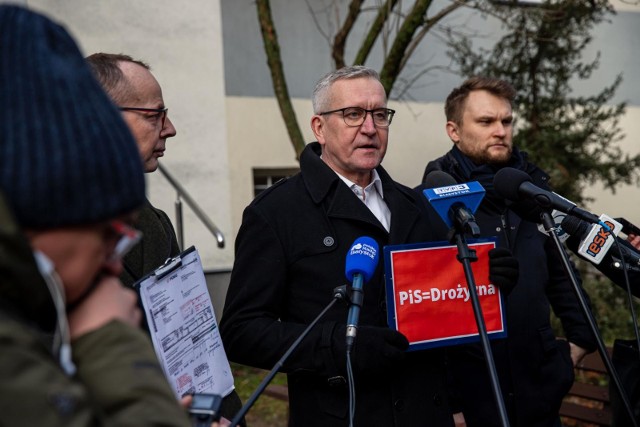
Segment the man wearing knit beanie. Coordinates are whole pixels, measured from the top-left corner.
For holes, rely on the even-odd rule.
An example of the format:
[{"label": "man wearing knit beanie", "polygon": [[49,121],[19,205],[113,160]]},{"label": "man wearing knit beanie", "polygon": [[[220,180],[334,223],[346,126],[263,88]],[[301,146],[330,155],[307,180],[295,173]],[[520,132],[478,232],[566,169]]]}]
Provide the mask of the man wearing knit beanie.
[{"label": "man wearing knit beanie", "polygon": [[82,426],[87,425],[190,426],[188,418],[176,401],[147,338],[138,327],[141,315],[133,292],[124,288],[118,279],[127,247],[136,240],[137,232],[129,226],[135,211],[145,202],[143,169],[133,138],[119,113],[92,75],[73,40],[64,29],[47,18],[16,6],[0,6],[0,426]]}]

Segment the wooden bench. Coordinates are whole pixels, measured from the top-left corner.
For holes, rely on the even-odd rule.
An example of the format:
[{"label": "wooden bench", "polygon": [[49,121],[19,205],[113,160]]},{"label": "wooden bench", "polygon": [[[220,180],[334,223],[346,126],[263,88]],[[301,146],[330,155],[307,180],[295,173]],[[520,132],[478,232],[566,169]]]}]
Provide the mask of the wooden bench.
[{"label": "wooden bench", "polygon": [[287,385],[270,384],[265,388],[264,393],[265,395],[281,401],[288,402],[288,389]]},{"label": "wooden bench", "polygon": [[[579,427],[586,426],[611,426],[611,414],[607,370],[598,352],[597,351],[584,357],[575,369],[575,382],[563,401],[560,411],[563,425]],[[269,384],[263,394],[278,400],[288,402],[288,390],[287,385]]]},{"label": "wooden bench", "polygon": [[584,426],[588,425],[603,426],[611,426],[611,413],[607,370],[598,352],[597,351],[584,357],[582,361],[575,368],[576,377],[573,386],[563,401],[560,411],[564,426]]}]

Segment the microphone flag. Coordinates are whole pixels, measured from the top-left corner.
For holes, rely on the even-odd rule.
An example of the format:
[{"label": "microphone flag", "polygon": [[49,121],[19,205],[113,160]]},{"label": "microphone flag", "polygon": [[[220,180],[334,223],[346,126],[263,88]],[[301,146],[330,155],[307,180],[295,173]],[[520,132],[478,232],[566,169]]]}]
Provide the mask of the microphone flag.
[{"label": "microphone flag", "polygon": [[485,195],[485,190],[478,181],[469,182],[441,187],[424,189],[423,193],[429,202],[448,227],[453,227],[453,222],[449,215],[450,209],[456,205],[462,205],[466,207],[473,213],[475,213]]}]

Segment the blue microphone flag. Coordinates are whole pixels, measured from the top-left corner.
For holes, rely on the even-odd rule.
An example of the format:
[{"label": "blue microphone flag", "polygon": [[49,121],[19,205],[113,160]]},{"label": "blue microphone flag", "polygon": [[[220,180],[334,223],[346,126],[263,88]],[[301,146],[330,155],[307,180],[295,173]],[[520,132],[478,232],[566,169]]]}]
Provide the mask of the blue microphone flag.
[{"label": "blue microphone flag", "polygon": [[453,222],[449,215],[451,207],[457,204],[460,204],[466,207],[474,214],[485,195],[485,189],[476,181],[471,182],[451,185],[441,187],[424,189],[422,192],[437,213],[449,227],[453,227]]},{"label": "blue microphone flag", "polygon": [[345,268],[345,273],[348,280],[352,283],[355,273],[361,273],[365,282],[369,281],[373,275],[378,263],[379,255],[378,244],[372,237],[363,236],[356,239],[350,248],[347,254]]}]

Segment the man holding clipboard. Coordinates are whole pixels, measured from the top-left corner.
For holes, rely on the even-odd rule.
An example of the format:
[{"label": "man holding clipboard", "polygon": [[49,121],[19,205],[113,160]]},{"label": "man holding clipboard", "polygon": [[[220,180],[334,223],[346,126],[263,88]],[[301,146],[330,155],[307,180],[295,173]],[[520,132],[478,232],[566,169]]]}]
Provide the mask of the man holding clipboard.
[{"label": "man holding clipboard", "polygon": [[[105,53],[96,53],[86,58],[94,74],[105,91],[119,107],[126,122],[135,138],[146,174],[157,170],[159,157],[163,157],[166,146],[166,139],[174,137],[177,132],[167,113],[160,86],[146,63],[126,55]],[[142,233],[142,239],[123,260],[124,270],[120,278],[125,286],[131,286],[145,276],[164,264],[167,259],[179,256],[180,250],[174,229],[165,211],[155,208],[147,199],[140,211],[135,225]],[[231,419],[243,404],[234,389],[222,402],[221,412],[223,417]],[[145,317],[142,325],[148,329]]]}]

